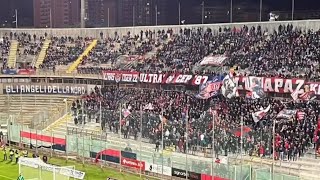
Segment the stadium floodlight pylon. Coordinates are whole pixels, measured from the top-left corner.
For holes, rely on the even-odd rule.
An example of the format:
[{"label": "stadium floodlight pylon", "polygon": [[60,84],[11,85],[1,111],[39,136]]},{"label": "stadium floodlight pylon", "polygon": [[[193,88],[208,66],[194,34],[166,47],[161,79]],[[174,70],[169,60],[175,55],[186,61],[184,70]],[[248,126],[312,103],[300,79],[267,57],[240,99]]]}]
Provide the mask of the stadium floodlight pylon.
[{"label": "stadium floodlight pylon", "polygon": [[74,169],[74,167],[66,166],[68,167],[61,167],[44,163],[40,158],[29,158],[21,157],[18,162],[19,166],[19,173],[23,176],[25,180],[69,180],[70,178],[75,179],[84,179],[85,173]]}]

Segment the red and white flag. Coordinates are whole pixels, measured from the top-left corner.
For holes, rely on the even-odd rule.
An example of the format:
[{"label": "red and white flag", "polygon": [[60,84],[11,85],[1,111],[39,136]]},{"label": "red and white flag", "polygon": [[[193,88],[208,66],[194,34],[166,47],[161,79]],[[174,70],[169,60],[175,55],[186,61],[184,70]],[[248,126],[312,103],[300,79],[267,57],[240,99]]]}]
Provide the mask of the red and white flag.
[{"label": "red and white flag", "polygon": [[131,113],[129,109],[126,109],[122,110],[122,111],[124,118],[128,117]]},{"label": "red and white flag", "polygon": [[295,102],[299,97],[299,95],[297,90],[296,90],[292,92],[291,95],[291,96]]},{"label": "red and white flag", "polygon": [[257,123],[258,122],[263,118],[270,109],[271,107],[271,105],[268,106],[268,107],[264,109],[262,107],[261,110],[254,113],[252,113],[252,117],[254,121],[255,122]]},{"label": "red and white flag", "polygon": [[291,96],[293,99],[295,101],[299,99],[303,100],[304,101],[310,101],[315,99],[316,98],[315,93],[316,92],[312,91],[305,92],[299,95],[298,91],[296,89],[295,91],[291,93]]},{"label": "red and white flag", "polygon": [[306,113],[302,111],[297,111],[297,114],[296,115],[298,120],[303,120],[305,117]]}]

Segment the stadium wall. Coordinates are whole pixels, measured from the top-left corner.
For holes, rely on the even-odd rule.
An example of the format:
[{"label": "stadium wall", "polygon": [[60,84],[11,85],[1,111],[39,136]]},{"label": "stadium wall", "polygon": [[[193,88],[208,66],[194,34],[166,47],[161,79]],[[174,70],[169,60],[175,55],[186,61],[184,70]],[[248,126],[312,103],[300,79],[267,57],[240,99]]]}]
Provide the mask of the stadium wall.
[{"label": "stadium wall", "polygon": [[301,20],[297,21],[284,21],[262,22],[254,22],[238,23],[208,24],[184,25],[153,26],[144,26],[128,27],[106,28],[73,28],[51,29],[9,29],[5,28],[0,30],[0,36],[9,35],[10,32],[15,33],[20,33],[24,32],[25,33],[34,34],[38,36],[44,36],[45,32],[50,36],[66,36],[75,37],[79,36],[88,37],[94,37],[99,38],[101,31],[105,37],[114,37],[115,33],[122,36],[127,34],[128,30],[133,34],[138,34],[142,31],[150,30],[152,31],[165,30],[172,29],[174,33],[178,33],[181,28],[211,28],[214,33],[218,31],[221,26],[222,30],[225,27],[232,27],[239,28],[245,25],[249,27],[261,25],[262,29],[268,29],[269,31],[278,30],[279,25],[286,25],[291,24],[295,27],[298,27],[302,29],[320,29],[320,20]]}]

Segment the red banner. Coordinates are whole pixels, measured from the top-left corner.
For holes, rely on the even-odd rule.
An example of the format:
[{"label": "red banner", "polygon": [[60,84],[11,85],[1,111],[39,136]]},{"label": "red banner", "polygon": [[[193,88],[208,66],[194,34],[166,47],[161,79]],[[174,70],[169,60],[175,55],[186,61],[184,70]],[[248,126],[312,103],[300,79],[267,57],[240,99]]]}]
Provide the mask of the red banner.
[{"label": "red banner", "polygon": [[53,137],[40,134],[33,133],[20,131],[20,136],[24,138],[28,138],[33,140],[37,140],[49,143],[57,144],[62,145],[66,145],[66,141],[65,139]]},{"label": "red banner", "polygon": [[33,75],[37,72],[33,69],[18,69],[17,72],[17,74],[22,75]]},{"label": "red banner", "polygon": [[212,179],[217,180],[229,180],[224,178],[223,178],[215,176],[214,175],[213,179],[211,175],[201,174],[201,180],[214,180]]},{"label": "red banner", "polygon": [[127,158],[123,158],[122,156],[121,161],[121,165],[127,166],[130,167],[137,169],[140,169],[144,171],[145,169],[145,162],[132,159]]},{"label": "red banner", "polygon": [[195,85],[199,85],[207,82],[208,78],[207,74],[203,76],[199,75],[195,75],[176,73],[166,73],[168,74],[162,73],[142,73],[134,71],[135,72],[119,71],[104,71],[103,74],[104,80],[111,81],[119,82],[138,83],[138,82],[142,83],[163,84],[176,84]]}]

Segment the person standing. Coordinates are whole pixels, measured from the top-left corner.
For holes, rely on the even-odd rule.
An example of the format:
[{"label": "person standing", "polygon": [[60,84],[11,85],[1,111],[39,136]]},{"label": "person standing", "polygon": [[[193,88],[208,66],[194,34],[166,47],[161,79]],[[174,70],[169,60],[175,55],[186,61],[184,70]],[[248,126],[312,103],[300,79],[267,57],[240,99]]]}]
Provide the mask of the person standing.
[{"label": "person standing", "polygon": [[3,147],[3,153],[4,157],[3,155],[3,160],[6,161],[7,159],[7,151],[5,147]]},{"label": "person standing", "polygon": [[23,157],[28,157],[28,152],[29,151],[25,150],[23,152]]},{"label": "person standing", "polygon": [[13,160],[14,150],[12,149],[10,149],[9,154],[10,152],[9,159],[10,157],[10,162],[14,161]]},{"label": "person standing", "polygon": [[15,152],[15,156],[16,164],[18,164],[19,157],[20,155],[19,156],[19,151],[17,149]]},{"label": "person standing", "polygon": [[160,143],[158,139],[156,142],[156,144],[155,151],[158,152],[159,152]]}]

